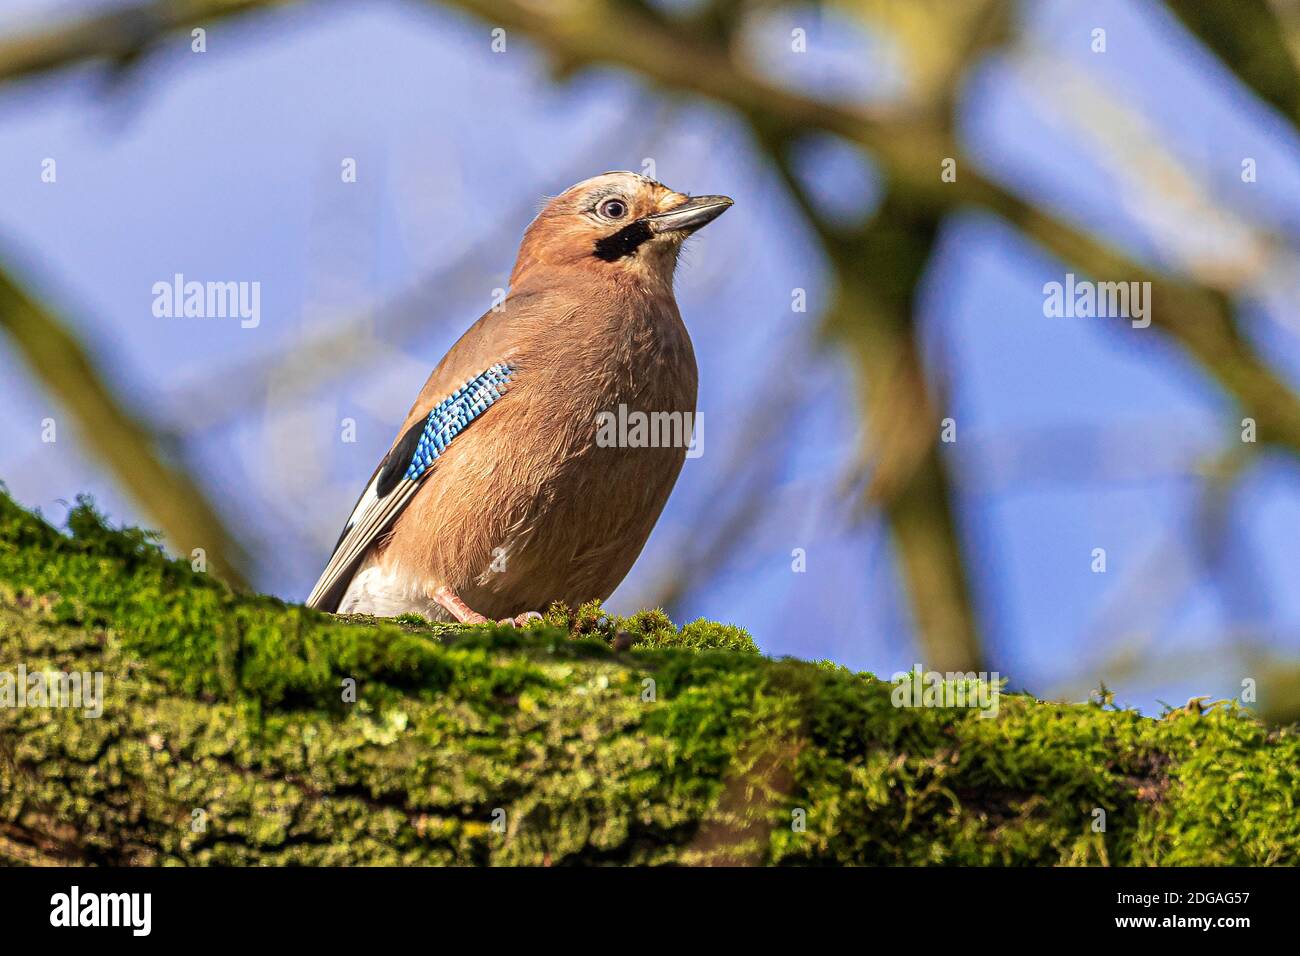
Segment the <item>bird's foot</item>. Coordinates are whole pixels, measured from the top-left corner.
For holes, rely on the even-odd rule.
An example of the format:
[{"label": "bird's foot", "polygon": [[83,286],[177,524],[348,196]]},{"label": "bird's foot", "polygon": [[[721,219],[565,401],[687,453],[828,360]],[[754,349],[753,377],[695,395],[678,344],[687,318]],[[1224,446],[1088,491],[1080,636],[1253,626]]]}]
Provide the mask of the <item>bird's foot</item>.
[{"label": "bird's foot", "polygon": [[488,623],[488,619],[483,615],[471,609],[450,587],[442,586],[434,590],[430,596],[436,603],[447,611],[460,623],[474,625]]},{"label": "bird's foot", "polygon": [[[488,618],[472,609],[449,587],[443,586],[436,589],[431,596],[434,601],[446,610],[460,623],[475,625],[489,623]],[[519,627],[523,627],[534,620],[541,620],[542,616],[539,612],[529,611],[511,618],[503,618],[495,623]]]},{"label": "bird's foot", "polygon": [[523,628],[533,621],[539,621],[543,619],[541,614],[536,611],[528,611],[514,617],[501,619],[498,623]]}]

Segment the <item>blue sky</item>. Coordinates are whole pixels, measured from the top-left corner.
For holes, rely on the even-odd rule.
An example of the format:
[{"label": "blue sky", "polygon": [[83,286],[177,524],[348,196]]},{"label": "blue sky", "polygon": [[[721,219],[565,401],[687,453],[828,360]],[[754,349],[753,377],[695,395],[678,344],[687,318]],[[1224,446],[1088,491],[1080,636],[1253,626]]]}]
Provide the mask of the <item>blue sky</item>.
[{"label": "blue sky", "polygon": [[[504,55],[490,52],[487,26],[441,9],[397,2],[323,7],[210,28],[207,54],[193,54],[183,36],[115,88],[88,69],[0,89],[0,255],[77,326],[128,401],[156,419],[199,430],[186,459],[225,514],[256,541],[258,587],[300,600],[321,568],[339,525],[433,364],[506,282],[519,236],[542,198],[594,173],[654,161],[658,177],[680,191],[730,193],[737,206],[693,241],[679,278],[679,301],[700,357],[706,454],[688,463],[658,530],[611,606],[629,611],[687,551],[713,507],[748,411],[797,382],[794,424],[756,450],[777,477],[760,517],[713,579],[687,596],[678,617],[713,616],[747,626],[767,653],[826,659],[889,675],[915,661],[908,611],[878,518],[857,516],[842,487],[858,433],[851,368],[817,334],[829,279],[809,233],[735,117],[706,103],[668,98],[615,71],[584,72],[556,87],[543,57],[513,34]],[[1239,415],[1201,374],[1152,330],[1114,329],[1095,319],[1045,319],[1041,288],[1067,269],[1000,222],[971,210],[951,218],[925,281],[921,316],[932,353],[950,369],[962,529],[992,660],[1015,686],[1079,696],[1102,677],[1131,705],[1237,693],[1244,671],[1230,640],[1243,637],[1293,655],[1300,647],[1300,595],[1290,584],[1300,517],[1294,463],[1281,455],[1262,458],[1233,496],[1228,582],[1194,561],[1195,465],[1235,439]],[[1193,172],[1210,200],[1293,241],[1300,226],[1300,155],[1293,130],[1248,95],[1160,9],[1130,2],[1026,4],[1025,43],[1061,71],[1079,71],[1151,127],[1156,142]],[[1145,158],[1101,151],[1050,83],[1029,82],[1013,54],[981,63],[963,89],[959,135],[981,171],[1147,259],[1178,262],[1125,199],[1124,171]],[[88,492],[119,521],[139,522],[142,514],[83,451],[70,423],[53,446],[40,441],[40,420],[62,415],[1,342],[0,476],[19,499],[59,521],[75,494]],[[897,48],[829,15],[809,16],[810,57],[785,56],[785,38],[798,13],[755,26],[749,41],[755,62],[784,82],[842,98],[887,100],[906,88]],[[191,278],[261,282],[262,325],[154,318],[151,285],[180,272]],[[798,168],[820,202],[847,220],[867,214],[878,197],[871,159],[824,138],[799,149]],[[302,340],[380,309],[355,351],[367,357],[346,376],[311,377],[285,363],[268,382],[240,376],[245,363],[291,355]],[[1248,331],[1293,383],[1299,369],[1293,271],[1260,288]],[[1199,651],[1199,666],[1120,676],[1108,660],[1130,647],[1162,659]],[[90,4],[20,0],[0,12],[0,29]],[[396,333],[383,305],[438,274]],[[1238,177],[1242,155],[1257,159],[1260,180],[1246,188]],[[340,183],[341,158],[357,159],[358,183]],[[357,443],[338,442],[341,418],[357,420]],[[1090,52],[1090,30],[1107,28],[1107,54]],[[791,289],[807,289],[808,313],[790,311]],[[44,157],[57,159],[57,184],[39,181]],[[1096,547],[1107,549],[1107,573],[1089,569]],[[791,549],[807,552],[807,572],[791,572]]]}]

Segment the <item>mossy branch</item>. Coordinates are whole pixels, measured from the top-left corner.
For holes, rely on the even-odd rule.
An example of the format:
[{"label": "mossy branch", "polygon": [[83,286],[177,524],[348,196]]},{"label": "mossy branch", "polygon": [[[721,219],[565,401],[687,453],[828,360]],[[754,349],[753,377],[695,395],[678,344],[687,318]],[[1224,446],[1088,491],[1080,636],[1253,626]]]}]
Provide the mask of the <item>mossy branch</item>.
[{"label": "mossy branch", "polygon": [[1100,704],[1052,704],[1005,692],[992,719],[960,707],[895,707],[892,685],[833,666],[763,658],[741,630],[702,622],[677,630],[657,611],[619,620],[594,607],[558,609],[531,631],[333,617],[263,597],[243,596],[159,552],[148,534],[110,530],[83,501],[64,535],[0,495],[0,680],[19,669],[104,674],[102,716],[73,707],[0,706],[0,862],[119,864],[1035,863],[1292,864],[1300,861],[1300,821],[1293,808],[1300,781],[1300,739],[1290,730],[1269,730],[1234,707],[1179,711],[1160,721]]}]

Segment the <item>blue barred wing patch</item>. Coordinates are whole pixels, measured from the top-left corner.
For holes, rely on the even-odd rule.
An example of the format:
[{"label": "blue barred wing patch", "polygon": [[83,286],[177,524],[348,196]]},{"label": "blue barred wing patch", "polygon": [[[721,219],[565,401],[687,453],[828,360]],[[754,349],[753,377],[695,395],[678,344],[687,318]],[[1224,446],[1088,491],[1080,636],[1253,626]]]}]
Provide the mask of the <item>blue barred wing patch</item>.
[{"label": "blue barred wing patch", "polygon": [[418,480],[437,458],[441,456],[455,437],[506,392],[506,387],[516,367],[508,363],[498,363],[476,376],[441,402],[430,412],[404,477],[409,480]]}]

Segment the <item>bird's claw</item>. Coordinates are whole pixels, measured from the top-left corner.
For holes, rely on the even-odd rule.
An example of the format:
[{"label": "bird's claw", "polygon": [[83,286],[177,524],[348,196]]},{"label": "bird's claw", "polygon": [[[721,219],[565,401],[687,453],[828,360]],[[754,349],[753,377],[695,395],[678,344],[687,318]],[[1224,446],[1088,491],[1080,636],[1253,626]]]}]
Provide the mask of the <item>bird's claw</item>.
[{"label": "bird's claw", "polygon": [[514,617],[501,619],[497,623],[503,625],[507,625],[521,628],[525,626],[530,622],[536,620],[542,620],[542,615],[536,611],[528,611]]}]

